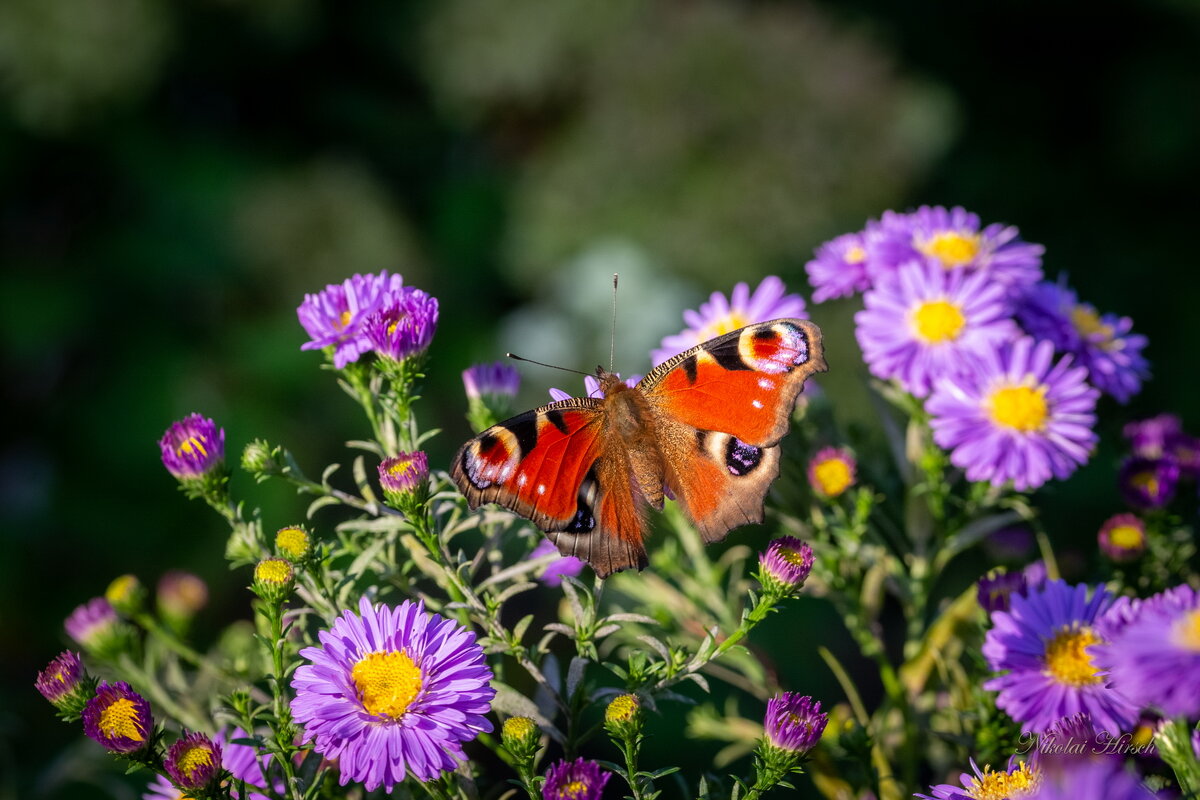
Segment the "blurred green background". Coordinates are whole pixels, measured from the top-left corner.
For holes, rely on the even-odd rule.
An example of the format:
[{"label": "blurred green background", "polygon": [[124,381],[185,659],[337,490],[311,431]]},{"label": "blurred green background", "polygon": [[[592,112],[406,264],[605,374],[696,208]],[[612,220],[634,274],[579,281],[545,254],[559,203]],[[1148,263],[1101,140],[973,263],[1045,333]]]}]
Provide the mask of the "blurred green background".
[{"label": "blurred green background", "polygon": [[[817,244],[891,208],[958,203],[1047,246],[1047,275],[1065,271],[1088,302],[1130,316],[1149,339],[1155,378],[1128,408],[1103,402],[1101,451],[1070,483],[1051,486],[1040,497],[1053,536],[1086,568],[1096,526],[1117,509],[1111,488],[1122,422],[1169,409],[1200,433],[1194,394],[1197,188],[1200,176],[1200,5],[1190,1],[965,3],[521,0],[335,3],[328,0],[5,0],[0,5],[0,323],[7,413],[0,459],[0,653],[0,797],[129,796],[119,781],[88,789],[64,776],[65,762],[98,749],[56,719],[33,687],[34,675],[65,645],[62,618],[125,571],[152,585],[167,568],[190,568],[209,581],[214,597],[198,635],[247,615],[246,574],[225,571],[221,522],[178,494],[158,460],[156,441],[171,420],[199,410],[225,426],[232,458],[255,435],[286,444],[316,473],[366,428],[310,352],[293,313],[304,295],[356,272],[396,271],[442,300],[423,423],[445,429],[433,451],[437,465],[468,435],[458,371],[509,350],[583,369],[607,359],[610,274],[622,273],[616,368],[645,373],[648,350],[708,293],[775,272],[807,296],[802,267]],[[848,300],[812,310],[825,329],[834,371],[823,384],[848,417],[866,418]],[[809,614],[774,618],[769,643],[788,688],[837,694],[817,660],[788,652],[789,624],[824,625],[835,642],[841,626],[813,603]],[[254,488],[238,477],[234,486],[268,509],[268,525],[294,522],[304,505],[276,487]],[[541,403],[550,384],[577,390],[570,377],[527,368],[523,400]],[[946,580],[963,586],[978,574],[967,568]]]}]

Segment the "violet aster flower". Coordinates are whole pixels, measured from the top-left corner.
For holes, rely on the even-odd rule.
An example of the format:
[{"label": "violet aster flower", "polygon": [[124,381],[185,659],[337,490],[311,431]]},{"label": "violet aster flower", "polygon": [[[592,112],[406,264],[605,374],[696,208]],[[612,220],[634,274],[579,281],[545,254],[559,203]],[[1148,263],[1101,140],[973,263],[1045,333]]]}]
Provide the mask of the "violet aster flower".
[{"label": "violet aster flower", "polygon": [[603,770],[597,762],[578,758],[573,761],[559,761],[547,770],[542,790],[544,800],[599,800],[612,773]]},{"label": "violet aster flower", "polygon": [[1141,354],[1148,341],[1145,336],[1131,334],[1132,322],[1129,318],[1110,314],[1101,315],[1090,305],[1079,301],[1075,292],[1062,283],[1042,282],[1030,288],[1022,297],[1017,310],[1017,316],[1023,328],[1035,338],[1051,340],[1059,351],[1074,355],[1078,363],[1088,369],[1090,383],[1124,404],[1141,389],[1142,382],[1149,374],[1149,364]]},{"label": "violet aster flower", "polygon": [[1130,443],[1134,455],[1152,459],[1160,458],[1168,453],[1170,443],[1177,437],[1183,434],[1181,419],[1173,414],[1164,413],[1153,417],[1128,423],[1123,427],[1123,435]]},{"label": "violet aster flower", "polygon": [[984,272],[948,271],[933,263],[913,261],[882,277],[864,296],[865,309],[855,315],[856,335],[871,373],[882,379],[896,379],[908,391],[918,397],[927,396],[937,378],[960,373],[986,353],[1020,334],[1011,318],[1004,287]]},{"label": "violet aster flower", "polygon": [[868,289],[871,284],[866,265],[867,253],[864,233],[850,233],[839,236],[815,249],[815,258],[807,263],[805,267],[811,284],[815,290],[812,298],[814,303],[820,303],[833,298],[848,296]]},{"label": "violet aster flower", "polygon": [[369,316],[364,323],[364,335],[376,353],[381,357],[394,361],[402,361],[425,352],[431,342],[437,327],[439,312],[438,301],[421,290],[409,287],[404,287],[386,297],[380,308]]},{"label": "violet aster flower", "polygon": [[218,429],[212,420],[195,413],[172,424],[159,441],[163,464],[172,475],[181,480],[197,479],[213,473],[223,467],[225,454],[225,433],[223,429]]},{"label": "violet aster flower", "polygon": [[170,746],[164,761],[164,767],[177,785],[187,791],[195,791],[204,789],[218,779],[222,771],[222,746],[201,732],[185,733],[185,735]]},{"label": "violet aster flower", "polygon": [[917,793],[913,796],[927,800],[1008,800],[1019,800],[1029,797],[1039,784],[1040,776],[1035,767],[1029,762],[1011,761],[1006,770],[993,770],[988,766],[981,770],[972,758],[970,762],[973,774],[961,773],[958,786],[949,783],[930,786],[930,794]]},{"label": "violet aster flower", "polygon": [[1099,549],[1111,560],[1118,563],[1123,563],[1135,560],[1143,554],[1147,545],[1145,523],[1134,514],[1125,513],[1112,516],[1100,527],[1098,534]]},{"label": "violet aster flower", "polygon": [[1169,504],[1174,497],[1180,474],[1179,464],[1170,457],[1153,459],[1134,456],[1125,460],[1118,473],[1118,482],[1120,491],[1124,499],[1131,507],[1141,510],[1150,510],[1162,508]]},{"label": "violet aster flower", "polygon": [[1079,759],[1066,764],[1061,769],[1047,770],[1042,776],[1036,791],[1023,797],[1029,800],[1078,800],[1083,797],[1092,800],[1155,800],[1156,796],[1143,785],[1135,774],[1127,770],[1120,759]]},{"label": "violet aster flower", "polygon": [[1097,630],[1101,638],[1111,641],[1115,639],[1128,627],[1138,621],[1143,613],[1151,615],[1173,615],[1178,612],[1185,612],[1198,603],[1196,591],[1186,584],[1181,584],[1147,598],[1140,598],[1125,596],[1118,597],[1112,605],[1097,622]]},{"label": "violet aster flower", "polygon": [[839,496],[856,483],[856,461],[852,453],[846,448],[825,447],[818,451],[809,462],[807,469],[808,482],[816,494],[825,499],[831,499]]},{"label": "violet aster flower", "polygon": [[[221,749],[221,766],[228,771],[235,781],[243,781],[251,787],[266,787],[265,771],[273,758],[268,754],[260,756],[254,747],[236,743],[235,740],[249,738],[240,728],[235,728],[228,736],[222,731],[217,733],[211,740]],[[186,800],[186,796],[166,778],[162,776],[156,776],[143,795],[143,800]],[[247,792],[249,800],[268,800],[267,795],[252,790]],[[278,794],[284,794],[284,785],[282,780],[274,780],[274,788]]]},{"label": "violet aster flower", "polygon": [[[585,397],[597,398],[604,398],[604,393],[600,386],[598,379],[589,375],[584,377],[584,383]],[[573,396],[559,388],[551,387],[549,393],[553,401],[560,401],[569,399]],[[635,374],[624,380],[625,385],[632,388],[636,386],[643,376],[638,374]]]},{"label": "violet aster flower", "polygon": [[738,282],[729,298],[718,292],[714,292],[707,303],[702,304],[698,311],[688,309],[682,313],[688,328],[678,334],[665,337],[660,347],[651,353],[652,364],[658,365],[675,355],[713,338],[755,323],[784,318],[807,318],[805,302],[800,295],[788,293],[782,280],[775,276],[767,276],[751,294],[748,284]]},{"label": "violet aster flower", "polygon": [[382,306],[390,293],[401,291],[403,280],[401,275],[389,275],[385,269],[378,275],[355,275],[340,284],[331,284],[318,294],[306,294],[303,302],[297,309],[298,319],[312,340],[302,345],[301,350],[333,348],[333,364],[340,370],[372,348],[371,344],[363,334],[363,327],[367,319]]},{"label": "violet aster flower", "polygon": [[119,681],[112,684],[101,682],[95,695],[87,704],[82,715],[85,734],[112,752],[123,754],[134,753],[146,747],[153,732],[154,724],[148,702],[131,688],[128,683]]},{"label": "violet aster flower", "polygon": [[810,545],[797,538],[786,535],[771,541],[759,557],[760,572],[759,579],[767,592],[781,597],[792,594],[802,587],[810,573],[814,562],[814,555]]},{"label": "violet aster flower", "polygon": [[84,670],[79,654],[69,651],[64,651],[53,660],[45,669],[38,673],[35,686],[42,695],[59,710],[73,719],[81,713],[91,695],[90,688],[91,681]]},{"label": "violet aster flower", "polygon": [[505,398],[510,399],[516,396],[520,385],[520,372],[514,367],[502,361],[488,364],[476,364],[463,371],[462,376],[465,392],[469,400],[481,399],[489,402],[496,398]]},{"label": "violet aster flower", "polygon": [[104,597],[96,597],[74,609],[65,621],[64,628],[70,637],[86,649],[92,650],[97,648],[112,635],[119,624],[119,618],[109,602]]},{"label": "violet aster flower", "polygon": [[977,582],[977,599],[980,606],[989,614],[999,611],[1008,611],[1011,607],[1011,599],[1013,595],[1024,596],[1029,589],[1025,574],[1021,571],[1006,571],[1002,569],[997,569],[990,572]]},{"label": "violet aster flower", "polygon": [[[1106,646],[1094,648],[1097,663],[1108,671],[1112,684],[1138,705],[1156,707],[1168,716],[1195,716],[1200,713],[1200,594],[1185,584],[1137,605],[1131,619],[1125,623]],[[1109,630],[1118,626],[1109,624]]]},{"label": "violet aster flower", "polygon": [[303,649],[299,654],[312,663],[298,667],[291,683],[295,693],[291,706],[293,717],[303,730],[303,742],[314,742],[315,752],[340,762],[340,783],[361,782],[370,791],[382,786],[388,792],[408,775],[426,783],[465,759],[461,745],[493,727],[486,717],[495,693],[489,684],[493,677],[473,633],[453,621],[424,611],[423,604],[406,601],[398,606],[374,605],[365,596],[359,603],[359,615],[348,610],[318,637],[322,646]]},{"label": "violet aster flower", "polygon": [[821,712],[821,705],[811,697],[785,691],[771,698],[768,703],[764,721],[765,736],[769,744],[778,749],[790,753],[805,753],[812,749],[820,739],[828,721],[828,715]]},{"label": "violet aster flower", "polygon": [[993,671],[1005,673],[984,683],[985,690],[1000,692],[995,703],[1027,731],[1043,733],[1064,717],[1081,711],[1089,714],[1097,727],[1117,736],[1136,715],[1137,708],[1105,678],[1088,648],[1105,643],[1096,630],[1096,621],[1112,603],[1112,597],[1102,585],[1089,594],[1087,585],[1070,586],[1058,579],[1024,596],[1013,595],[1011,610],[993,612],[982,652]]},{"label": "violet aster flower", "polygon": [[537,559],[554,554],[560,556],[555,560],[550,562],[541,573],[540,579],[543,584],[554,587],[561,585],[563,576],[575,577],[582,571],[585,562],[572,556],[561,556],[555,544],[548,539],[543,538],[529,555],[529,559]]},{"label": "violet aster flower", "polygon": [[868,269],[875,284],[884,275],[914,258],[923,260],[946,270],[986,271],[993,281],[1006,287],[1012,295],[1042,278],[1041,259],[1044,250],[1042,246],[1021,241],[1016,227],[992,224],[982,228],[979,217],[960,207],[951,208],[923,206],[908,215],[886,211],[877,226],[869,226],[873,234],[868,239]]},{"label": "violet aster flower", "polygon": [[412,452],[401,452],[397,456],[385,459],[378,468],[381,485],[384,491],[401,494],[412,492],[424,483],[429,473],[427,454],[422,450]]},{"label": "violet aster flower", "polygon": [[1011,480],[1018,492],[1036,488],[1052,477],[1063,479],[1088,459],[1098,437],[1092,429],[1097,391],[1086,383],[1086,369],[1071,366],[1069,355],[1055,364],[1052,344],[1023,337],[983,356],[978,365],[956,377],[940,379],[926,404],[936,443],[950,452],[950,462],[965,470],[967,479],[1001,485]]}]

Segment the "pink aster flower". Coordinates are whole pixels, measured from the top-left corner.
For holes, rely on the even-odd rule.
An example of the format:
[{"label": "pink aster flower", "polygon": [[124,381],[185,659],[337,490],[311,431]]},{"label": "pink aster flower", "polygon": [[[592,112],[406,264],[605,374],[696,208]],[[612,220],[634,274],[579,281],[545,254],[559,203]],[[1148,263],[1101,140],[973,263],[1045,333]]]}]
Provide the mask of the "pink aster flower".
[{"label": "pink aster flower", "polygon": [[424,783],[464,761],[463,744],[493,729],[486,717],[495,693],[489,684],[493,677],[473,633],[452,620],[425,612],[422,604],[405,601],[400,606],[374,605],[365,596],[360,602],[358,615],[348,610],[326,631],[319,632],[320,647],[307,647],[299,654],[310,662],[298,668],[291,683],[295,692],[291,712],[303,731],[303,742],[313,742],[316,753],[339,761],[341,785],[359,781],[369,791],[382,786],[388,793],[409,774]]},{"label": "pink aster flower", "polygon": [[807,318],[805,302],[800,295],[788,293],[782,280],[775,276],[767,276],[752,293],[746,283],[738,283],[729,298],[718,292],[714,292],[707,303],[702,304],[698,311],[685,310],[683,316],[688,327],[681,333],[665,337],[660,347],[651,353],[652,364],[658,365],[672,357],[710,339],[755,323],[784,318]]},{"label": "pink aster flower", "polygon": [[302,350],[333,348],[333,364],[340,370],[373,347],[364,333],[364,326],[368,318],[382,307],[390,293],[401,291],[403,280],[401,275],[389,275],[385,269],[378,275],[355,275],[340,284],[330,284],[321,292],[307,295],[297,310],[299,321],[310,337],[310,341],[301,346]]}]

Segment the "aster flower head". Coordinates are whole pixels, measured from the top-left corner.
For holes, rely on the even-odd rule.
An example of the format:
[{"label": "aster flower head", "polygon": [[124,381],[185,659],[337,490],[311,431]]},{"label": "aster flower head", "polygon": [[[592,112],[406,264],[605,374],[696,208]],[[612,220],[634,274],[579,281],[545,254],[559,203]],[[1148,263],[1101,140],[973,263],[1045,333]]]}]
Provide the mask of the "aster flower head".
[{"label": "aster flower head", "polygon": [[1078,760],[1121,758],[1120,754],[1110,744],[1114,738],[1106,732],[1096,730],[1089,715],[1084,712],[1063,717],[1037,738],[1037,747],[1031,759],[1041,773],[1072,768]]},{"label": "aster flower head", "polygon": [[108,601],[102,597],[97,597],[75,608],[63,624],[67,634],[88,652],[101,655],[113,654],[122,648],[127,637],[128,630]]},{"label": "aster flower head", "polygon": [[611,774],[601,768],[597,762],[578,758],[573,761],[558,761],[547,770],[542,790],[544,800],[599,800]]},{"label": "aster flower head", "polygon": [[1112,603],[1112,597],[1102,585],[1090,593],[1088,585],[1071,586],[1057,579],[1023,596],[1014,594],[1010,611],[995,611],[982,651],[992,670],[1001,674],[983,684],[986,690],[1000,692],[995,703],[1027,731],[1044,733],[1065,716],[1086,711],[1098,728],[1117,736],[1135,717],[1137,709],[1128,698],[1108,681],[1094,659],[1093,646],[1105,644],[1097,630],[1097,621]]},{"label": "aster flower head", "polygon": [[851,451],[846,448],[827,447],[818,451],[809,462],[807,469],[808,481],[814,492],[821,498],[832,499],[841,495],[855,483],[857,463]]},{"label": "aster flower head", "polygon": [[1134,561],[1144,553],[1147,545],[1145,523],[1134,514],[1125,513],[1112,516],[1100,527],[1098,534],[1098,542],[1101,552],[1108,558],[1117,563],[1123,563]]},{"label": "aster flower head", "polygon": [[[596,377],[589,375],[584,377],[584,397],[602,399],[605,395],[599,381]],[[569,400],[573,396],[567,392],[552,386],[548,391],[553,401]],[[639,383],[643,376],[636,373],[623,381],[626,386],[633,388]]]},{"label": "aster flower head", "polygon": [[360,602],[358,615],[348,610],[318,637],[322,646],[306,648],[299,654],[309,662],[297,668],[291,684],[296,694],[291,704],[292,715],[303,730],[303,742],[314,742],[314,750],[327,758],[340,760],[341,785],[359,781],[370,791],[382,786],[389,792],[409,774],[425,783],[464,760],[462,744],[493,728],[486,718],[495,692],[490,685],[493,676],[474,634],[453,621],[424,611],[423,604],[406,601],[398,606],[374,605],[365,596]]},{"label": "aster flower head", "polygon": [[1134,455],[1150,459],[1160,458],[1167,453],[1171,442],[1183,433],[1181,419],[1175,414],[1163,413],[1156,416],[1128,423],[1123,427],[1123,435],[1129,442]]},{"label": "aster flower head", "polygon": [[162,575],[158,583],[156,593],[156,602],[160,614],[169,619],[188,620],[208,604],[208,588],[204,581],[194,574],[180,570],[170,570]]},{"label": "aster flower head", "polygon": [[1096,648],[1096,660],[1108,673],[1113,685],[1140,706],[1154,706],[1170,717],[1200,715],[1200,594],[1185,584],[1134,606],[1132,617],[1122,626],[1109,624],[1107,630],[1119,629],[1107,646]]},{"label": "aster flower head", "polygon": [[92,694],[91,688],[94,681],[87,676],[78,653],[64,651],[53,660],[45,669],[38,673],[35,686],[42,695],[61,712],[65,719],[77,719],[82,712]]},{"label": "aster flower head", "polygon": [[378,469],[381,488],[389,504],[410,515],[416,513],[424,503],[427,494],[429,471],[427,454],[423,451],[402,452],[381,462]]},{"label": "aster flower head", "polygon": [[195,413],[171,424],[159,441],[163,464],[172,475],[184,482],[199,480],[221,473],[224,467],[225,449],[225,431],[217,428],[213,420]]},{"label": "aster flower head", "polygon": [[177,785],[187,791],[197,791],[205,789],[218,780],[222,772],[222,746],[201,732],[186,733],[170,747],[164,760],[164,767]]},{"label": "aster flower head", "polygon": [[927,397],[936,379],[957,374],[1001,344],[1016,337],[1020,333],[1012,319],[1004,286],[984,272],[949,271],[929,261],[911,261],[884,275],[864,296],[865,309],[855,315],[856,335],[871,373],[884,380],[895,379],[907,391],[918,397]]},{"label": "aster flower head", "polygon": [[1041,777],[1036,767],[1027,761],[1019,762],[1013,759],[1005,770],[994,770],[988,765],[981,770],[972,758],[970,762],[973,774],[961,773],[958,786],[949,783],[930,786],[930,794],[915,793],[915,796],[924,800],[1022,800],[1031,796],[1039,786]]},{"label": "aster flower head", "polygon": [[1017,309],[1017,316],[1025,331],[1036,338],[1052,341],[1058,351],[1074,355],[1078,363],[1088,369],[1089,381],[1103,392],[1113,396],[1119,403],[1125,403],[1140,391],[1142,382],[1149,374],[1149,365],[1141,353],[1147,343],[1146,337],[1131,333],[1132,320],[1112,314],[1099,314],[1093,306],[1079,301],[1076,293],[1063,283],[1042,282],[1032,287],[1022,296]]},{"label": "aster flower head", "polygon": [[817,248],[814,259],[807,262],[805,268],[814,291],[812,299],[815,304],[830,299],[847,296],[863,291],[870,287],[870,279],[867,268],[866,232],[842,234]]},{"label": "aster flower head", "polygon": [[124,574],[111,581],[105,592],[105,598],[117,612],[128,617],[140,611],[145,601],[146,592],[139,579],[134,574]]},{"label": "aster flower head", "polygon": [[609,703],[605,710],[604,727],[615,742],[635,742],[642,733],[642,719],[641,702],[635,694],[620,694]]},{"label": "aster flower head", "polygon": [[810,545],[795,537],[786,536],[771,540],[766,549],[759,554],[759,581],[769,595],[782,598],[798,592],[811,572],[814,560],[814,555]]},{"label": "aster flower head", "polygon": [[277,604],[282,602],[289,596],[295,584],[295,571],[292,565],[288,560],[281,558],[266,558],[258,562],[255,567],[251,590],[260,597],[268,602]]},{"label": "aster flower head", "polygon": [[950,451],[950,462],[965,470],[967,479],[1001,485],[1011,480],[1018,492],[1036,488],[1052,478],[1064,479],[1089,458],[1098,437],[1093,429],[1098,392],[1086,383],[1086,370],[1072,366],[1069,356],[1055,362],[1052,343],[1023,337],[986,354],[977,365],[956,377],[940,379],[926,404],[936,444]]},{"label": "aster flower head", "polygon": [[148,702],[133,690],[128,683],[119,681],[112,684],[104,682],[100,683],[94,696],[88,702],[82,715],[85,734],[111,752],[125,754],[138,752],[147,746],[153,734],[154,724]]},{"label": "aster flower head", "polygon": [[501,741],[504,747],[519,761],[526,764],[531,764],[536,752],[540,747],[541,731],[532,718],[523,716],[514,716],[506,719],[502,725],[501,736]]},{"label": "aster flower head", "polygon": [[476,364],[463,371],[462,378],[468,401],[467,417],[473,430],[477,432],[484,430],[510,414],[513,400],[518,392],[520,384],[520,374],[516,368],[502,361],[489,364]]},{"label": "aster flower head", "polygon": [[747,283],[737,283],[729,299],[717,291],[712,294],[708,302],[701,305],[698,311],[687,309],[683,314],[687,329],[663,339],[660,347],[651,353],[651,362],[657,365],[680,353],[717,336],[737,330],[751,324],[783,318],[807,318],[805,302],[800,295],[788,293],[782,280],[774,275],[764,278],[752,294]]},{"label": "aster flower head", "polygon": [[987,613],[991,614],[997,611],[1008,611],[1011,607],[1011,599],[1013,595],[1024,595],[1028,589],[1026,577],[1022,571],[1012,571],[997,569],[990,572],[978,581],[977,588],[977,597],[979,604]]},{"label": "aster flower head", "polygon": [[877,224],[868,226],[868,269],[874,283],[903,264],[915,259],[924,261],[947,271],[960,270],[986,272],[992,281],[1005,287],[1012,294],[1042,278],[1041,262],[1044,248],[1040,245],[1023,242],[1016,227],[994,224],[982,227],[979,216],[960,207],[951,208],[923,206],[907,215],[887,211]]},{"label": "aster flower head", "polygon": [[828,713],[821,713],[821,704],[810,697],[784,691],[768,700],[764,723],[766,741],[772,747],[788,753],[803,754],[812,749],[820,739],[828,721]]},{"label": "aster flower head", "polygon": [[571,577],[577,577],[583,569],[585,562],[575,557],[561,555],[554,543],[544,537],[529,555],[527,559],[534,560],[552,556],[557,556],[546,565],[540,575],[539,580],[547,586],[556,587],[561,585],[564,576]]},{"label": "aster flower head", "polygon": [[276,551],[282,556],[294,562],[301,561],[307,557],[311,550],[310,538],[303,526],[292,525],[282,528],[276,533],[275,542]]},{"label": "aster flower head", "polygon": [[303,350],[332,348],[334,366],[339,369],[355,361],[372,347],[363,330],[367,319],[381,307],[389,295],[403,289],[402,275],[389,275],[386,270],[377,275],[354,275],[340,284],[331,284],[319,293],[307,295],[297,310],[298,319],[311,339],[300,347]]},{"label": "aster flower head", "polygon": [[1165,507],[1173,500],[1180,475],[1179,465],[1173,458],[1149,458],[1134,456],[1123,461],[1118,474],[1118,484],[1122,497],[1132,507],[1139,510],[1152,510]]},{"label": "aster flower head", "polygon": [[389,294],[377,310],[367,317],[363,328],[365,337],[374,351],[383,359],[398,362],[420,355],[428,349],[436,330],[439,314],[439,307],[437,299],[416,288],[404,287]]},{"label": "aster flower head", "polygon": [[1026,796],[1030,800],[1077,800],[1082,797],[1091,800],[1154,800],[1157,796],[1146,788],[1134,773],[1127,770],[1120,759],[1078,759],[1067,764],[1061,769],[1047,771],[1039,783],[1038,790]]}]

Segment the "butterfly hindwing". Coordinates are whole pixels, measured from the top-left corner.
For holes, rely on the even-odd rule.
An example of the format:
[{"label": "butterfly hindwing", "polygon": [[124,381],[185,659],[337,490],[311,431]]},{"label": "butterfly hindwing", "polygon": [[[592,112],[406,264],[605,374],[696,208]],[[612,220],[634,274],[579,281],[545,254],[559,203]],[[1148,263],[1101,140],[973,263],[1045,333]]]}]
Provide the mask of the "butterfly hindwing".
[{"label": "butterfly hindwing", "polygon": [[450,474],[473,509],[486,502],[496,502],[531,520],[554,542],[562,554],[586,559],[601,576],[632,566],[645,566],[645,552],[641,544],[643,523],[641,512],[622,473],[628,474],[628,453],[605,442],[602,401],[591,398],[572,398],[550,404],[499,423],[466,443],[455,456]]}]

